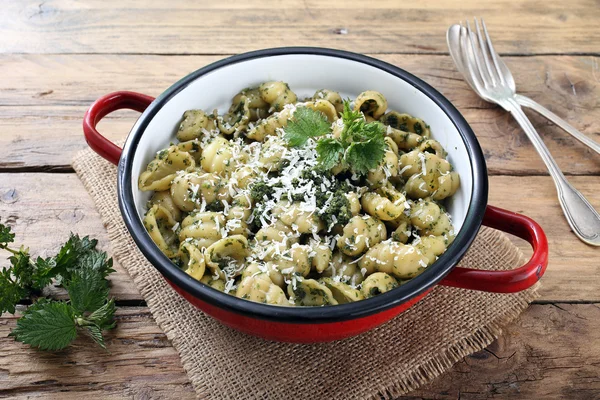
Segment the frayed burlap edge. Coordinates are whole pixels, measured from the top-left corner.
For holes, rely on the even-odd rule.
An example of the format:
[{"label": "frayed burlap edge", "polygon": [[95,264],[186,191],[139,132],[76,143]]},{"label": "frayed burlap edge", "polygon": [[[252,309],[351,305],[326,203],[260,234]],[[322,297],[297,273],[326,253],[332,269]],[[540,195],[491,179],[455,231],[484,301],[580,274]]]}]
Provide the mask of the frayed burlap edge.
[{"label": "frayed burlap edge", "polygon": [[[185,370],[199,397],[204,398],[211,396],[211,386],[208,385],[201,366],[194,363],[193,352],[186,344],[186,338],[179,335],[176,328],[176,323],[161,303],[167,294],[154,290],[135,269],[126,267],[134,257],[131,252],[140,252],[137,248],[131,249],[132,240],[122,220],[115,220],[114,215],[119,211],[114,209],[115,203],[101,201],[106,184],[105,179],[109,177],[116,181],[116,168],[101,159],[88,149],[77,154],[73,162],[73,166],[84,186],[93,198],[108,232],[113,248],[113,256],[127,271],[132,278],[158,324],[180,355]],[[416,389],[440,375],[466,356],[484,348],[500,336],[504,327],[516,319],[538,295],[536,286],[514,297],[517,301],[492,320],[473,330],[470,334],[448,343],[446,347],[436,349],[436,354],[422,354],[420,359],[412,367],[402,371],[395,371],[394,375],[383,384],[379,383],[367,393],[363,393],[363,398],[375,399],[396,397]],[[490,229],[483,228],[479,235],[494,241],[501,250],[507,264],[515,265],[524,263],[525,259],[519,249],[514,246],[506,236]],[[437,286],[433,291],[456,289]],[[113,180],[109,186],[114,186],[116,198],[116,186]],[[404,313],[411,312],[419,304]],[[180,302],[186,302],[181,298],[177,297]],[[384,324],[379,329],[386,329]]]}]

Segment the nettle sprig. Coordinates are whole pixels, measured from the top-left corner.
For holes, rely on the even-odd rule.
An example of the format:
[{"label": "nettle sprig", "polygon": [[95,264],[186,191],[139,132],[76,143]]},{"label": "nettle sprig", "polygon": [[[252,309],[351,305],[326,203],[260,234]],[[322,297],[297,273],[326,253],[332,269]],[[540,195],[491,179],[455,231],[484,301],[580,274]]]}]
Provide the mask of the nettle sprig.
[{"label": "nettle sprig", "polygon": [[298,107],[294,113],[292,118],[285,129],[284,137],[291,146],[296,147],[303,146],[309,138],[319,137],[316,144],[316,149],[320,166],[326,170],[330,169],[341,163],[346,164],[354,173],[365,174],[370,170],[376,168],[383,158],[386,150],[385,135],[385,127],[380,122],[373,122],[367,123],[363,114],[359,111],[352,110],[349,101],[344,101],[344,107],[341,117],[343,128],[338,138],[333,136],[331,127],[324,114],[306,107]]},{"label": "nettle sprig", "polygon": [[[7,312],[14,314],[16,305],[23,299],[33,297],[38,299],[23,314],[10,334],[16,340],[44,350],[60,350],[69,345],[77,336],[78,332],[84,332],[103,348],[105,347],[102,331],[114,328],[115,303],[113,299],[108,300],[109,288],[107,277],[112,271],[112,259],[107,257],[106,253],[96,249],[97,241],[86,237],[82,238],[73,234],[54,257],[32,259],[27,248],[22,246],[17,249],[10,246],[15,237],[10,228],[0,223],[0,248],[12,253],[9,258],[10,266],[0,269],[0,314]],[[54,282],[65,287],[69,296],[69,301],[62,301],[41,297],[43,289]]]}]

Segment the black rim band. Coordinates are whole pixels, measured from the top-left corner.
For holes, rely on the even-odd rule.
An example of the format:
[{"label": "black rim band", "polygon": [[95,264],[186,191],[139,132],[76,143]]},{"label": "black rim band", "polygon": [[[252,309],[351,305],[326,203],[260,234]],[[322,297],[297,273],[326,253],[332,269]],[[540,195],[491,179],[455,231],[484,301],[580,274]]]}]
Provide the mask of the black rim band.
[{"label": "black rim band", "polygon": [[[133,127],[125,144],[118,167],[118,187],[119,205],[127,227],[137,245],[148,260],[169,280],[183,290],[203,301],[223,309],[251,317],[278,322],[297,323],[325,323],[342,321],[365,317],[398,306],[432,287],[445,277],[464,255],[479,231],[487,203],[488,189],[487,171],[484,156],[473,131],[458,110],[440,93],[422,80],[399,68],[387,63],[364,55],[338,50],[308,47],[288,47],[261,50],[237,55],[215,62],[196,71],[178,81],[158,97],[144,112]],[[192,278],[173,264],[158,248],[147,233],[137,213],[133,198],[132,183],[132,166],[135,152],[146,127],[162,107],[174,96],[196,79],[210,72],[225,66],[253,59],[294,54],[319,55],[347,59],[376,67],[405,81],[427,96],[447,114],[457,129],[464,143],[471,162],[473,178],[473,189],[464,223],[454,241],[440,258],[420,275],[395,290],[359,302],[327,307],[281,307],[257,303],[237,298],[211,288]]]}]

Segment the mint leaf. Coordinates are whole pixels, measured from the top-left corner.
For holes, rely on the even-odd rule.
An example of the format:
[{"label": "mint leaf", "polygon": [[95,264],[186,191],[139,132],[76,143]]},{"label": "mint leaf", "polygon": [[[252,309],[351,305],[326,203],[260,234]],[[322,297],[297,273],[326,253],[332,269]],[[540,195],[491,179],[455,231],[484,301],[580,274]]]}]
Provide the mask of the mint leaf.
[{"label": "mint leaf", "polygon": [[6,246],[10,243],[14,242],[14,240],[15,234],[11,232],[11,227],[7,226],[3,224],[0,224],[0,248],[6,248]]},{"label": "mint leaf", "polygon": [[21,318],[17,322],[17,326],[10,334],[16,340],[44,350],[59,350],[64,348],[74,340],[77,334],[74,312],[69,304],[62,302],[43,302],[29,308]]},{"label": "mint leaf", "polygon": [[328,170],[332,168],[337,165],[344,151],[343,145],[336,139],[332,138],[323,138],[318,141],[316,146],[316,150],[318,154],[318,158],[317,159],[320,165],[324,170]]},{"label": "mint leaf", "polygon": [[353,135],[353,141],[365,141],[373,138],[377,138],[381,137],[383,140],[385,133],[385,129],[384,125],[378,122],[373,122],[362,125],[360,131],[355,132]]},{"label": "mint leaf", "polygon": [[14,254],[7,259],[10,261],[11,266],[0,270],[0,314],[7,312],[14,314],[15,310],[15,305],[21,300],[28,297],[31,293],[40,293],[42,289],[50,283],[51,279],[45,276],[47,272],[46,260],[39,258],[33,264],[27,249],[22,248],[15,250],[6,248]]},{"label": "mint leaf", "polygon": [[84,268],[73,271],[71,280],[66,284],[72,306],[76,312],[82,314],[87,311],[92,312],[103,306],[108,296],[109,289],[108,282],[104,278],[100,270],[89,268]]},{"label": "mint leaf", "polygon": [[324,114],[319,111],[313,110],[307,107],[297,107],[292,117],[285,129],[285,133],[284,138],[290,146],[295,147],[303,146],[309,138],[325,135],[331,131],[331,126]]}]

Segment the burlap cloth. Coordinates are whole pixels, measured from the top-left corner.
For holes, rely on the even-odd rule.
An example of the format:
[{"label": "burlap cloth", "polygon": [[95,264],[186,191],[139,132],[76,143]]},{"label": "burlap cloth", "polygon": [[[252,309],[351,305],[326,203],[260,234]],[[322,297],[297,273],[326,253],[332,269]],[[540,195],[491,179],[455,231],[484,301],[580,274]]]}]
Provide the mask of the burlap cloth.
[{"label": "burlap cloth", "polygon": [[[117,201],[116,168],[88,149],[76,155],[72,166],[93,198],[107,228],[115,257],[132,277],[156,320],[180,355],[183,366],[199,397],[209,399],[369,399],[392,398],[408,392],[432,380],[464,357],[484,348],[501,334],[502,328],[515,319],[537,295],[535,288],[515,294],[495,294],[438,286],[420,302],[388,323],[357,337],[333,343],[306,345],[270,342],[238,332],[222,325],[197,309],[177,294],[143,256],[132,240],[121,217]],[[466,267],[488,269],[509,269],[524,264],[523,256],[504,234],[484,227],[460,265]]]}]

